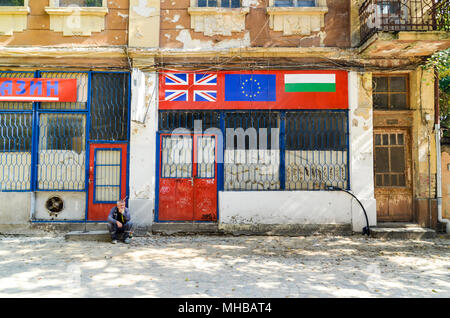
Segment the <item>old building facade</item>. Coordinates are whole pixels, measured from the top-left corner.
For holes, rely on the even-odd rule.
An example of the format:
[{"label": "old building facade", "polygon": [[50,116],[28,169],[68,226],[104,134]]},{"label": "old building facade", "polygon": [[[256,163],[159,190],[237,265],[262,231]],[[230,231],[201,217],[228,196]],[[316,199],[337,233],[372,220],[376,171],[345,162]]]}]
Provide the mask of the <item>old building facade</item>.
[{"label": "old building facade", "polygon": [[[411,222],[436,229],[442,210],[439,203],[438,134],[433,71],[422,68],[425,58],[435,52],[450,47],[447,1],[265,0],[198,0],[64,1],[38,1],[1,8],[0,52],[1,78],[77,79],[77,100],[69,103],[21,102],[2,102],[3,149],[2,156],[1,196],[11,204],[0,211],[10,223],[37,222],[104,222],[108,210],[115,200],[126,197],[137,224],[157,230],[179,224],[208,225],[230,232],[252,231],[257,233],[315,230],[361,231],[367,222],[373,227],[379,222]],[[21,211],[10,216],[11,209]]]}]

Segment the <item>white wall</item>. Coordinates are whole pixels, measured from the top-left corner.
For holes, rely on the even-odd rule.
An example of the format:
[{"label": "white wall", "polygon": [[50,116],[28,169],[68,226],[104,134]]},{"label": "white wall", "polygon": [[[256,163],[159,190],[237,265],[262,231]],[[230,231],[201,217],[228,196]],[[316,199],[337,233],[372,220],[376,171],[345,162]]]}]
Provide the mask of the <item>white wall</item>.
[{"label": "white wall", "polygon": [[0,224],[27,224],[30,219],[30,207],[31,197],[32,193],[28,192],[0,192]]},{"label": "white wall", "polygon": [[157,115],[158,80],[157,73],[154,72],[150,73],[134,72],[132,79],[131,131],[130,142],[130,172],[129,181],[130,191],[129,206],[133,220],[136,225],[151,225],[153,221],[155,193],[155,175],[156,141]]},{"label": "white wall", "polygon": [[348,224],[352,222],[351,203],[346,193],[333,191],[225,191],[219,193],[219,216],[221,224]]},{"label": "white wall", "polygon": [[[85,220],[86,202],[86,193],[82,192],[35,192],[35,203],[34,216],[33,220],[52,220],[56,221],[69,220]],[[64,204],[64,209],[60,212],[54,215],[50,215],[45,206],[46,201],[53,196],[58,196],[63,200]]]}]

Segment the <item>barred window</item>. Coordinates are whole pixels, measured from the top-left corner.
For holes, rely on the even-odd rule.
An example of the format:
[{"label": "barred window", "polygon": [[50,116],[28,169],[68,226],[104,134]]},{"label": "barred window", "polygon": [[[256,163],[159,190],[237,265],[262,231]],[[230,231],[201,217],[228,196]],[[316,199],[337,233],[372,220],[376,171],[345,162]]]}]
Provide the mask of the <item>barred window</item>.
[{"label": "barred window", "polygon": [[85,128],[86,122],[84,114],[41,114],[39,118],[39,143],[38,188],[41,190],[83,190],[85,187]]},{"label": "barred window", "polygon": [[91,105],[91,120],[90,139],[100,141],[126,141],[128,138],[128,116],[129,82],[129,73],[93,73],[91,81],[92,98]]},{"label": "barred window", "polygon": [[348,170],[348,142],[347,113],[340,111],[319,111],[317,112],[305,111],[299,112],[290,112],[286,113],[286,147],[285,154],[286,190],[308,190],[325,189],[329,186],[334,186],[343,188],[347,188]]},{"label": "barred window", "polygon": [[32,114],[16,113],[0,113],[0,191],[20,191],[29,190],[30,186],[31,160],[32,124]]},{"label": "barred window", "polygon": [[279,166],[279,140],[280,114],[277,112],[229,112],[225,113],[226,144],[224,156],[224,190],[271,190],[280,189]]},{"label": "barred window", "polygon": [[241,5],[240,0],[198,0],[197,2],[197,6],[200,7],[213,7],[232,8],[237,8],[241,7]]}]

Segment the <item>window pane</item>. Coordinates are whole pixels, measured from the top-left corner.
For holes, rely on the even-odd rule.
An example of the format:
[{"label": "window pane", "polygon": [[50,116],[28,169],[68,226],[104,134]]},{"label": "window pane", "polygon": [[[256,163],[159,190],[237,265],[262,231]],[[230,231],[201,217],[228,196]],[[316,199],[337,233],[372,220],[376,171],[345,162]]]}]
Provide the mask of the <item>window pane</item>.
[{"label": "window pane", "polygon": [[279,7],[294,6],[294,1],[292,0],[275,0],[275,7]]},{"label": "window pane", "polygon": [[388,109],[388,95],[386,94],[375,94],[374,92],[373,97],[373,107],[376,109]]},{"label": "window pane", "polygon": [[0,6],[24,6],[24,0],[0,0]]},{"label": "window pane", "polygon": [[59,0],[59,6],[62,7],[74,6],[85,7],[102,7],[102,0]]},{"label": "window pane", "polygon": [[91,84],[92,95],[91,112],[91,119],[90,140],[117,141],[126,141],[128,138],[128,115],[129,73],[93,73]]},{"label": "window pane", "polygon": [[224,176],[225,174],[224,186],[226,190],[271,190],[280,188],[279,177],[279,113],[271,112],[226,112],[225,117],[226,139],[226,147],[224,157]]},{"label": "window pane", "polygon": [[30,186],[31,158],[32,114],[2,113],[0,116],[0,190],[28,190]]},{"label": "window pane", "polygon": [[85,146],[86,138],[85,130],[86,120],[85,115],[77,114],[41,114],[39,118],[39,147],[38,184],[38,188],[42,190],[84,190],[85,186]]},{"label": "window pane", "polygon": [[299,7],[314,7],[315,5],[315,0],[307,1],[305,1],[297,0],[296,6]]},{"label": "window pane", "polygon": [[192,177],[192,167],[193,145],[193,140],[192,136],[185,136],[170,135],[166,136],[163,136],[161,142],[161,178],[188,178]]},{"label": "window pane", "polygon": [[403,77],[391,77],[390,80],[390,91],[393,92],[406,92],[406,77],[402,76]]},{"label": "window pane", "polygon": [[373,90],[376,92],[387,92],[388,90],[388,78],[386,77],[373,77]]},{"label": "window pane", "polygon": [[390,108],[393,109],[407,109],[406,94],[391,94],[390,97]]},{"label": "window pane", "polygon": [[391,172],[404,172],[405,168],[405,160],[404,147],[391,147]]},{"label": "window pane", "polygon": [[389,172],[389,155],[388,148],[384,147],[375,147],[375,170],[377,173],[384,172]]}]

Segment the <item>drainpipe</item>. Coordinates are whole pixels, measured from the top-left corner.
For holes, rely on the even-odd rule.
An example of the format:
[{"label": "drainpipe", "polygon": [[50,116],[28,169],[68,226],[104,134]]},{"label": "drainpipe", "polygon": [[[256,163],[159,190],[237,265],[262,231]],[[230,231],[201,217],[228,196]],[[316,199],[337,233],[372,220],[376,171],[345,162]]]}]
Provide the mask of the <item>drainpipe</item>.
[{"label": "drainpipe", "polygon": [[435,85],[434,89],[435,97],[435,127],[436,149],[436,159],[437,163],[436,172],[436,193],[438,213],[438,221],[446,224],[446,233],[450,235],[450,220],[442,218],[442,183],[441,158],[440,135],[440,130],[439,113],[440,115],[439,106],[439,88],[438,75],[435,69]]}]

